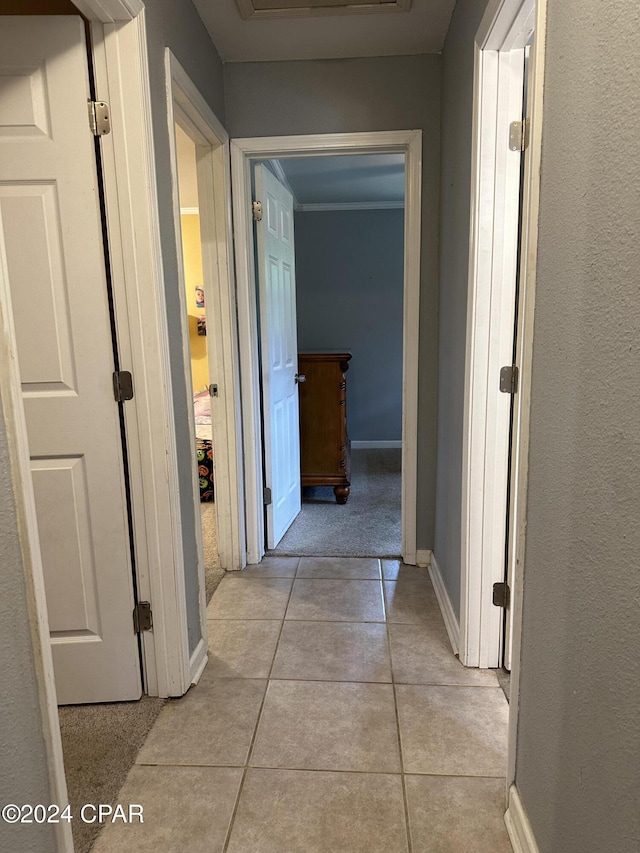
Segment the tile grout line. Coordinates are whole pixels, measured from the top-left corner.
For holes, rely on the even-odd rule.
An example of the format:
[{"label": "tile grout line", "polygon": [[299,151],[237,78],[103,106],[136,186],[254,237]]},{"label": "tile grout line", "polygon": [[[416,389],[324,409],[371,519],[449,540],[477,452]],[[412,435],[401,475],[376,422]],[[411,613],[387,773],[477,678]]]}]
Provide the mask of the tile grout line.
[{"label": "tile grout line", "polygon": [[278,635],[268,676],[266,680],[266,685],[253,733],[249,746],[245,763],[233,810],[226,835],[222,853],[226,853],[230,842],[245,782],[251,759],[269,688],[274,663],[283,629],[287,611],[289,606],[297,572],[300,564],[300,558],[298,558],[298,563],[295,574],[291,579],[291,584]]},{"label": "tile grout line", "polygon": [[175,768],[190,767],[202,770],[266,770],[270,772],[285,773],[347,773],[353,776],[417,776],[430,779],[505,779],[504,774],[500,776],[489,776],[485,773],[475,776],[465,773],[406,773],[390,770],[346,770],[339,768],[287,767],[271,767],[267,765],[248,767],[243,764],[138,764],[134,766],[147,768],[160,767],[171,767]]},{"label": "tile grout line", "polygon": [[443,773],[421,773],[417,772],[404,774],[400,772],[379,770],[362,770],[335,768],[323,769],[303,767],[254,766],[249,768],[243,765],[182,764],[150,764],[143,763],[134,766],[148,768],[176,768],[217,769],[248,769],[290,773],[341,773],[353,775],[394,776],[392,777],[411,776],[423,778],[443,779],[445,778],[478,780],[476,779],[499,780],[505,780],[505,775],[489,776],[485,774],[479,775]]},{"label": "tile grout line", "polygon": [[[402,794],[405,820],[405,825],[408,853],[412,853],[412,843],[407,795],[403,752],[398,707],[391,643],[389,628],[389,622],[385,619],[385,624],[391,676],[391,684],[393,693],[396,727],[400,762]],[[383,601],[385,602],[385,618],[387,616],[386,603],[386,587],[383,581]],[[381,569],[382,575],[382,563],[380,563]]]}]

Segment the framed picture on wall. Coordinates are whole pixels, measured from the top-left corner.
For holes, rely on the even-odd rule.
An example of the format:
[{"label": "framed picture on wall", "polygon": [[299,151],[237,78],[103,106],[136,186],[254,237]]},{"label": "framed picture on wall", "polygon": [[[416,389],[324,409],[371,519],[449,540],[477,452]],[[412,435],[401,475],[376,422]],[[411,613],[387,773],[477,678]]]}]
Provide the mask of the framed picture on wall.
[{"label": "framed picture on wall", "polygon": [[201,308],[205,307],[205,303],[204,290],[202,286],[195,286],[196,307]]}]

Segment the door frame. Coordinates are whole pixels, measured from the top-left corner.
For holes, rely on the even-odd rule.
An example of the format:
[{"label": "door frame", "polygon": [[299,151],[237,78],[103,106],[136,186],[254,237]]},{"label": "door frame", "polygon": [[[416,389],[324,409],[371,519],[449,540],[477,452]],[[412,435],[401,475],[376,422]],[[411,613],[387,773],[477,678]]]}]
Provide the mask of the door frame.
[{"label": "door frame", "polygon": [[520,672],[520,660],[525,564],[526,527],[529,450],[532,362],[534,335],[534,314],[536,287],[540,196],[540,182],[543,130],[544,91],[547,21],[547,0],[536,0],[535,42],[530,58],[532,83],[528,99],[531,122],[529,156],[525,162],[524,191],[523,205],[526,215],[523,225],[521,291],[517,331],[518,338],[516,362],[519,366],[519,391],[516,395],[512,444],[512,465],[510,523],[513,539],[510,545],[509,559],[513,562],[515,594],[512,598],[513,639],[509,721],[507,784],[509,791],[509,806],[505,819],[512,840],[519,834],[524,823],[515,784]]},{"label": "door frame", "polygon": [[402,467],[402,555],[406,563],[417,564],[416,529],[419,309],[420,298],[422,130],[284,136],[232,139],[231,144],[236,271],[237,279],[242,404],[244,432],[247,558],[248,563],[259,563],[265,551],[263,500],[262,422],[260,404],[260,367],[258,353],[257,307],[251,200],[251,163],[256,160],[317,155],[400,153],[405,154],[405,221],[404,266]]},{"label": "door frame", "polygon": [[[191,680],[197,680],[207,661],[207,634],[206,593],[199,481],[195,459],[195,424],[191,393],[190,340],[187,316],[176,145],[174,125],[179,124],[196,145],[198,199],[202,239],[203,278],[208,305],[208,365],[210,381],[218,385],[218,397],[211,398],[212,428],[214,440],[217,541],[221,567],[228,570],[241,569],[246,562],[244,554],[244,530],[241,459],[238,452],[241,442],[239,411],[240,395],[235,334],[235,299],[230,222],[231,206],[229,189],[230,159],[228,134],[171,50],[166,47],[167,111],[173,196],[173,214],[178,265],[179,295],[182,319],[182,347],[187,395],[185,402],[193,444],[193,490],[200,596],[201,638],[190,659]],[[184,621],[183,630],[187,630],[186,609],[180,608]]]},{"label": "door frame", "polygon": [[[524,87],[524,51],[535,25],[536,0],[492,0],[476,34],[473,120],[470,251],[463,434],[461,545],[460,658],[464,665],[483,668],[500,666],[504,611],[492,604],[493,583],[504,581],[509,447],[509,415],[512,395],[499,393],[499,368],[512,363],[518,241],[518,218],[521,157],[508,149],[509,122],[522,118],[522,99]],[[538,67],[532,86],[540,88],[543,80]],[[523,229],[527,227],[528,210],[524,210]]]}]

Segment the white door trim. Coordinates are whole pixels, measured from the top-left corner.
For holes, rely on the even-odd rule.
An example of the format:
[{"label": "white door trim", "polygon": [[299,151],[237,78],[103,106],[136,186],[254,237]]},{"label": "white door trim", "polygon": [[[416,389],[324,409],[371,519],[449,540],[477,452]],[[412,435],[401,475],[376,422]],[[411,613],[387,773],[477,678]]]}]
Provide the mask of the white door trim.
[{"label": "white door trim", "polygon": [[476,37],[475,62],[469,286],[467,326],[463,459],[461,547],[460,659],[466,666],[495,667],[499,665],[503,611],[492,604],[492,585],[504,579],[510,396],[498,393],[499,369],[512,361],[520,182],[520,156],[508,149],[509,122],[522,118],[522,96],[524,84],[524,50],[534,26],[535,0],[492,0]]},{"label": "white door trim", "polygon": [[202,145],[197,146],[198,163],[199,211],[201,226],[209,236],[203,247],[204,276],[212,282],[209,288],[212,316],[207,317],[214,334],[208,344],[210,378],[218,387],[218,405],[213,406],[215,445],[215,477],[218,547],[222,567],[228,570],[239,570],[246,566],[240,378],[232,223],[230,146],[227,132],[171,52],[167,49],[167,79],[171,78],[174,98],[181,112],[181,120],[186,122],[194,133],[201,135]]},{"label": "white door trim", "polygon": [[520,656],[522,625],[528,472],[531,387],[531,372],[534,334],[534,309],[536,288],[542,142],[547,19],[547,0],[537,0],[535,26],[536,36],[530,59],[531,67],[528,109],[531,121],[529,154],[525,166],[523,207],[526,213],[523,228],[521,294],[517,333],[518,341],[516,360],[520,370],[520,387],[515,403],[512,449],[512,466],[510,524],[512,535],[509,558],[513,563],[515,594],[512,598],[513,637],[509,724],[507,785],[514,784],[516,775],[517,732],[519,708]]},{"label": "white door trim", "polygon": [[185,629],[185,585],[177,459],[162,253],[161,247],[144,10],[129,23],[92,24],[95,77],[98,97],[110,103],[112,133],[102,138],[105,202],[111,254],[113,288],[121,364],[134,375],[135,398],[125,405],[125,415],[139,599],[152,602],[154,631],[142,633],[146,693],[161,696],[180,696],[190,687],[188,639]]},{"label": "white door trim", "polygon": [[[170,49],[166,47],[167,109],[173,195],[173,212],[178,262],[179,294],[182,313],[182,342],[190,435],[193,443],[192,454],[195,461],[195,426],[191,392],[190,348],[182,251],[178,173],[174,125],[178,123],[194,141],[196,148],[200,222],[205,237],[202,242],[204,284],[209,308],[207,320],[209,373],[210,382],[218,385],[218,397],[211,400],[215,463],[215,499],[218,549],[222,568],[229,570],[241,569],[245,563],[241,491],[240,424],[234,282],[232,278],[230,218],[229,165],[229,136]],[[194,462],[193,473],[193,495],[200,584],[201,639],[190,661],[191,681],[201,672],[206,662],[207,642],[206,595],[199,482]],[[186,610],[183,610],[183,631],[187,631]]]},{"label": "white door trim", "polygon": [[402,555],[406,563],[416,564],[417,427],[421,224],[422,130],[405,131],[309,135],[236,139],[231,142],[232,178],[234,189],[233,203],[239,318],[240,361],[242,372],[242,406],[243,410],[247,541],[247,562],[258,563],[264,554],[263,486],[256,293],[252,219],[250,165],[252,160],[324,154],[404,153],[406,157],[405,178],[404,322],[403,343],[402,512]]},{"label": "white door trim", "polygon": [[130,21],[137,17],[144,8],[143,0],[71,0],[74,4],[85,17],[92,22],[106,23],[125,22]]}]

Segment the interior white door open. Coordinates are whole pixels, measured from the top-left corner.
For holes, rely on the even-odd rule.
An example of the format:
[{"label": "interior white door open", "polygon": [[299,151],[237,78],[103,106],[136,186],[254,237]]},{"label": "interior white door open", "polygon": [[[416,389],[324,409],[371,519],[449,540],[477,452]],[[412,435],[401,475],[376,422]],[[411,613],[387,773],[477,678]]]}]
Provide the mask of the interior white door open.
[{"label": "interior white door open", "polygon": [[264,471],[265,487],[271,493],[266,502],[267,547],[274,549],[301,510],[301,499],[299,412],[297,374],[297,338],[293,204],[292,195],[264,165],[257,165],[255,172],[256,200],[262,203],[262,218],[256,221],[258,282],[259,297],[264,439]]},{"label": "interior white door open", "polygon": [[0,300],[12,317],[27,428],[58,701],[62,704],[132,700],[142,695],[138,646],[132,619],[134,599],[119,414],[112,383],[114,364],[94,142],[88,119],[89,86],[84,24],[80,17],[35,17],[0,17]]}]

